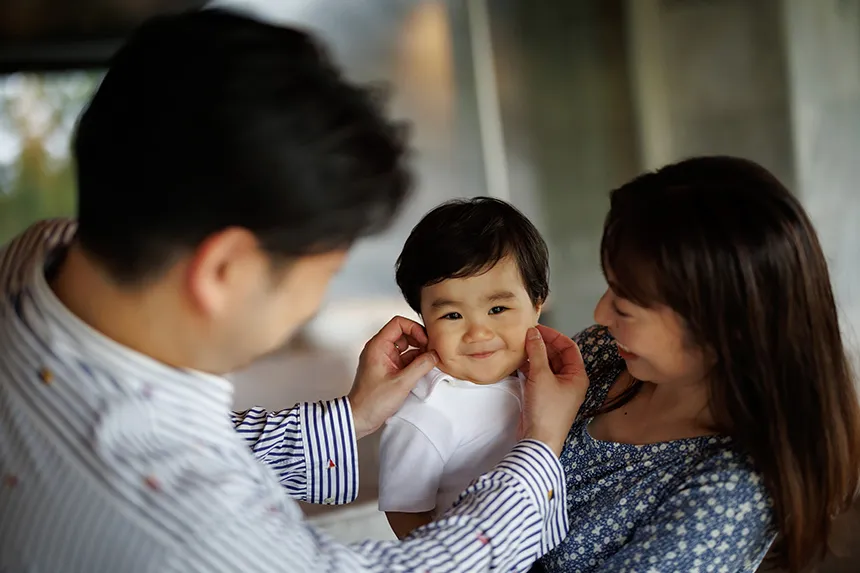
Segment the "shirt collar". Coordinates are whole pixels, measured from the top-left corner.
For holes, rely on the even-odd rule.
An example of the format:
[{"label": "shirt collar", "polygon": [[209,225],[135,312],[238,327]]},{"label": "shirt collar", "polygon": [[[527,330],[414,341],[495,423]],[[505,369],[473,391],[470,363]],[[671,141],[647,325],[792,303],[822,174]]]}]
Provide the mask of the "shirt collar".
[{"label": "shirt collar", "polygon": [[49,286],[45,277],[45,268],[68,246],[68,241],[51,249],[38,249],[34,254],[28,280],[22,290],[31,296],[33,313],[28,313],[27,324],[61,359],[66,355],[89,365],[131,385],[138,384],[146,386],[146,390],[161,389],[174,395],[181,395],[184,400],[194,400],[197,412],[209,411],[221,418],[232,407],[233,387],[229,381],[222,377],[187,369],[174,368],[112,340],[84,322],[65,307]]},{"label": "shirt collar", "polygon": [[458,387],[479,389],[482,388],[488,388],[504,390],[514,394],[518,399],[522,399],[522,383],[525,379],[524,375],[518,370],[515,376],[509,376],[501,380],[495,384],[476,384],[472,382],[456,378],[442,371],[438,368],[434,368],[428,374],[421,378],[412,391],[412,393],[422,401],[426,401],[440,384],[449,384]]}]

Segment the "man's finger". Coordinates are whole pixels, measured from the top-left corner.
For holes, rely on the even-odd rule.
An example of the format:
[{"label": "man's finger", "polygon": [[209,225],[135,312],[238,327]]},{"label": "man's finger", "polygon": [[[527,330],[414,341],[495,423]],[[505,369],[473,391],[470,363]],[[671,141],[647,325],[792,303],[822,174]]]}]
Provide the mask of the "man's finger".
[{"label": "man's finger", "polygon": [[423,350],[413,348],[404,353],[399,356],[401,369],[405,368],[411,364],[414,360],[416,358],[423,353]]},{"label": "man's finger", "polygon": [[362,354],[366,356],[376,356],[385,355],[395,366],[400,364],[400,355],[411,346],[422,347],[426,345],[426,336],[421,325],[404,317],[396,316],[385,324],[381,330],[366,344]]},{"label": "man's finger", "polygon": [[414,329],[421,329],[421,325],[414,321],[402,316],[395,316],[385,324],[376,335],[377,338],[389,342],[393,342],[405,334],[412,334]]},{"label": "man's finger", "polygon": [[404,336],[406,341],[408,345],[417,348],[426,348],[428,342],[426,338],[418,339],[414,337],[410,334],[405,334]]},{"label": "man's finger", "polygon": [[404,352],[409,348],[411,344],[406,335],[401,335],[398,340],[394,342],[395,349],[400,353]]},{"label": "man's finger", "polygon": [[438,361],[438,357],[434,351],[429,351],[413,358],[410,364],[403,369],[398,376],[398,382],[410,388],[414,388],[419,379],[431,371]]},{"label": "man's finger", "polygon": [[428,339],[423,326],[417,322],[401,316],[397,316],[393,319],[396,320],[399,328],[400,332],[404,334],[411,339],[411,344],[417,347],[422,347],[427,345]]}]

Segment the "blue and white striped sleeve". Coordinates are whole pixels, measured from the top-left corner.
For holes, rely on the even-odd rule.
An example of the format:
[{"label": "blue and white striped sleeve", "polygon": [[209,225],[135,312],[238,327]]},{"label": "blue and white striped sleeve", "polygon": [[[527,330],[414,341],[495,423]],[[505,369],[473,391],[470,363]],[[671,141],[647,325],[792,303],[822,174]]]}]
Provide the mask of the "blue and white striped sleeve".
[{"label": "blue and white striped sleeve", "polygon": [[[438,521],[417,530],[404,541],[375,541],[348,546],[340,544],[303,521],[301,513],[279,505],[254,490],[251,483],[210,484],[215,488],[211,495],[206,492],[196,492],[193,498],[210,500],[206,505],[195,503],[194,507],[206,512],[196,521],[201,525],[170,554],[165,570],[192,573],[230,573],[247,568],[249,563],[269,571],[340,573],[379,573],[397,571],[444,573],[476,573],[490,571],[528,571],[537,558],[561,540],[567,532],[564,477],[559,462],[547,447],[537,442],[523,441],[494,470],[475,481],[455,506]],[[194,487],[207,487],[205,480],[182,480]],[[232,471],[230,480],[242,480],[245,473]]]},{"label": "blue and white striped sleeve", "polygon": [[351,411],[348,399],[340,398],[332,401],[298,404],[290,409],[272,412],[259,408],[252,408],[243,412],[234,412],[232,418],[235,429],[251,448],[257,458],[274,470],[290,496],[301,501],[320,504],[346,504],[354,500],[358,492],[358,463],[356,439]]},{"label": "blue and white striped sleeve", "polygon": [[442,518],[417,530],[398,546],[376,542],[366,543],[358,547],[368,553],[376,551],[386,559],[385,566],[374,570],[416,570],[436,572],[498,571],[528,571],[535,561],[562,542],[568,533],[568,519],[565,502],[566,486],[559,462],[550,449],[541,442],[528,440],[520,442],[497,466],[493,471],[478,478]]}]

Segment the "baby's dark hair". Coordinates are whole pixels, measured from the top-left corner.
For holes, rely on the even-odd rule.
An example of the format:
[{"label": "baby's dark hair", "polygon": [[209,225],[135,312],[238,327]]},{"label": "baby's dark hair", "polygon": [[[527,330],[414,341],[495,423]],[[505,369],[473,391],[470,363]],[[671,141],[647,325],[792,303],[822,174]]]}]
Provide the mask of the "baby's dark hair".
[{"label": "baby's dark hair", "polygon": [[396,281],[404,297],[413,310],[420,314],[422,288],[450,279],[477,276],[487,271],[504,258],[510,256],[517,264],[526,290],[535,306],[543,304],[549,293],[549,257],[547,245],[534,225],[517,209],[504,201],[487,197],[451,200],[433,209],[413,228],[396,263]]}]

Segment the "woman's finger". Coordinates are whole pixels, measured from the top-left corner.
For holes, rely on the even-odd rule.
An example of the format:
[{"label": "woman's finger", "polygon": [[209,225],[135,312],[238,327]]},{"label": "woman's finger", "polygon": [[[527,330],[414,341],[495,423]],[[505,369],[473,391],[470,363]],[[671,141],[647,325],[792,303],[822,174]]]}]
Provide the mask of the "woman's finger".
[{"label": "woman's finger", "polygon": [[546,346],[539,330],[535,328],[529,328],[527,332],[525,346],[529,364],[528,369],[529,373],[534,373],[549,368]]},{"label": "woman's finger", "polygon": [[561,376],[572,377],[585,371],[584,361],[578,346],[574,342],[572,345],[565,348],[559,355],[560,366],[556,373]]},{"label": "woman's finger", "polygon": [[574,341],[565,335],[558,331],[549,327],[542,325],[537,325],[537,328],[547,347],[549,352],[554,353],[562,353],[571,346],[575,346]]},{"label": "woman's finger", "polygon": [[549,327],[538,325],[539,330],[547,348],[547,355],[551,370],[556,374],[570,374],[578,371],[579,367],[583,368],[581,355],[575,342],[564,334]]},{"label": "woman's finger", "polygon": [[529,371],[529,362],[527,358],[518,368],[518,370],[522,372],[526,377],[528,377]]}]

